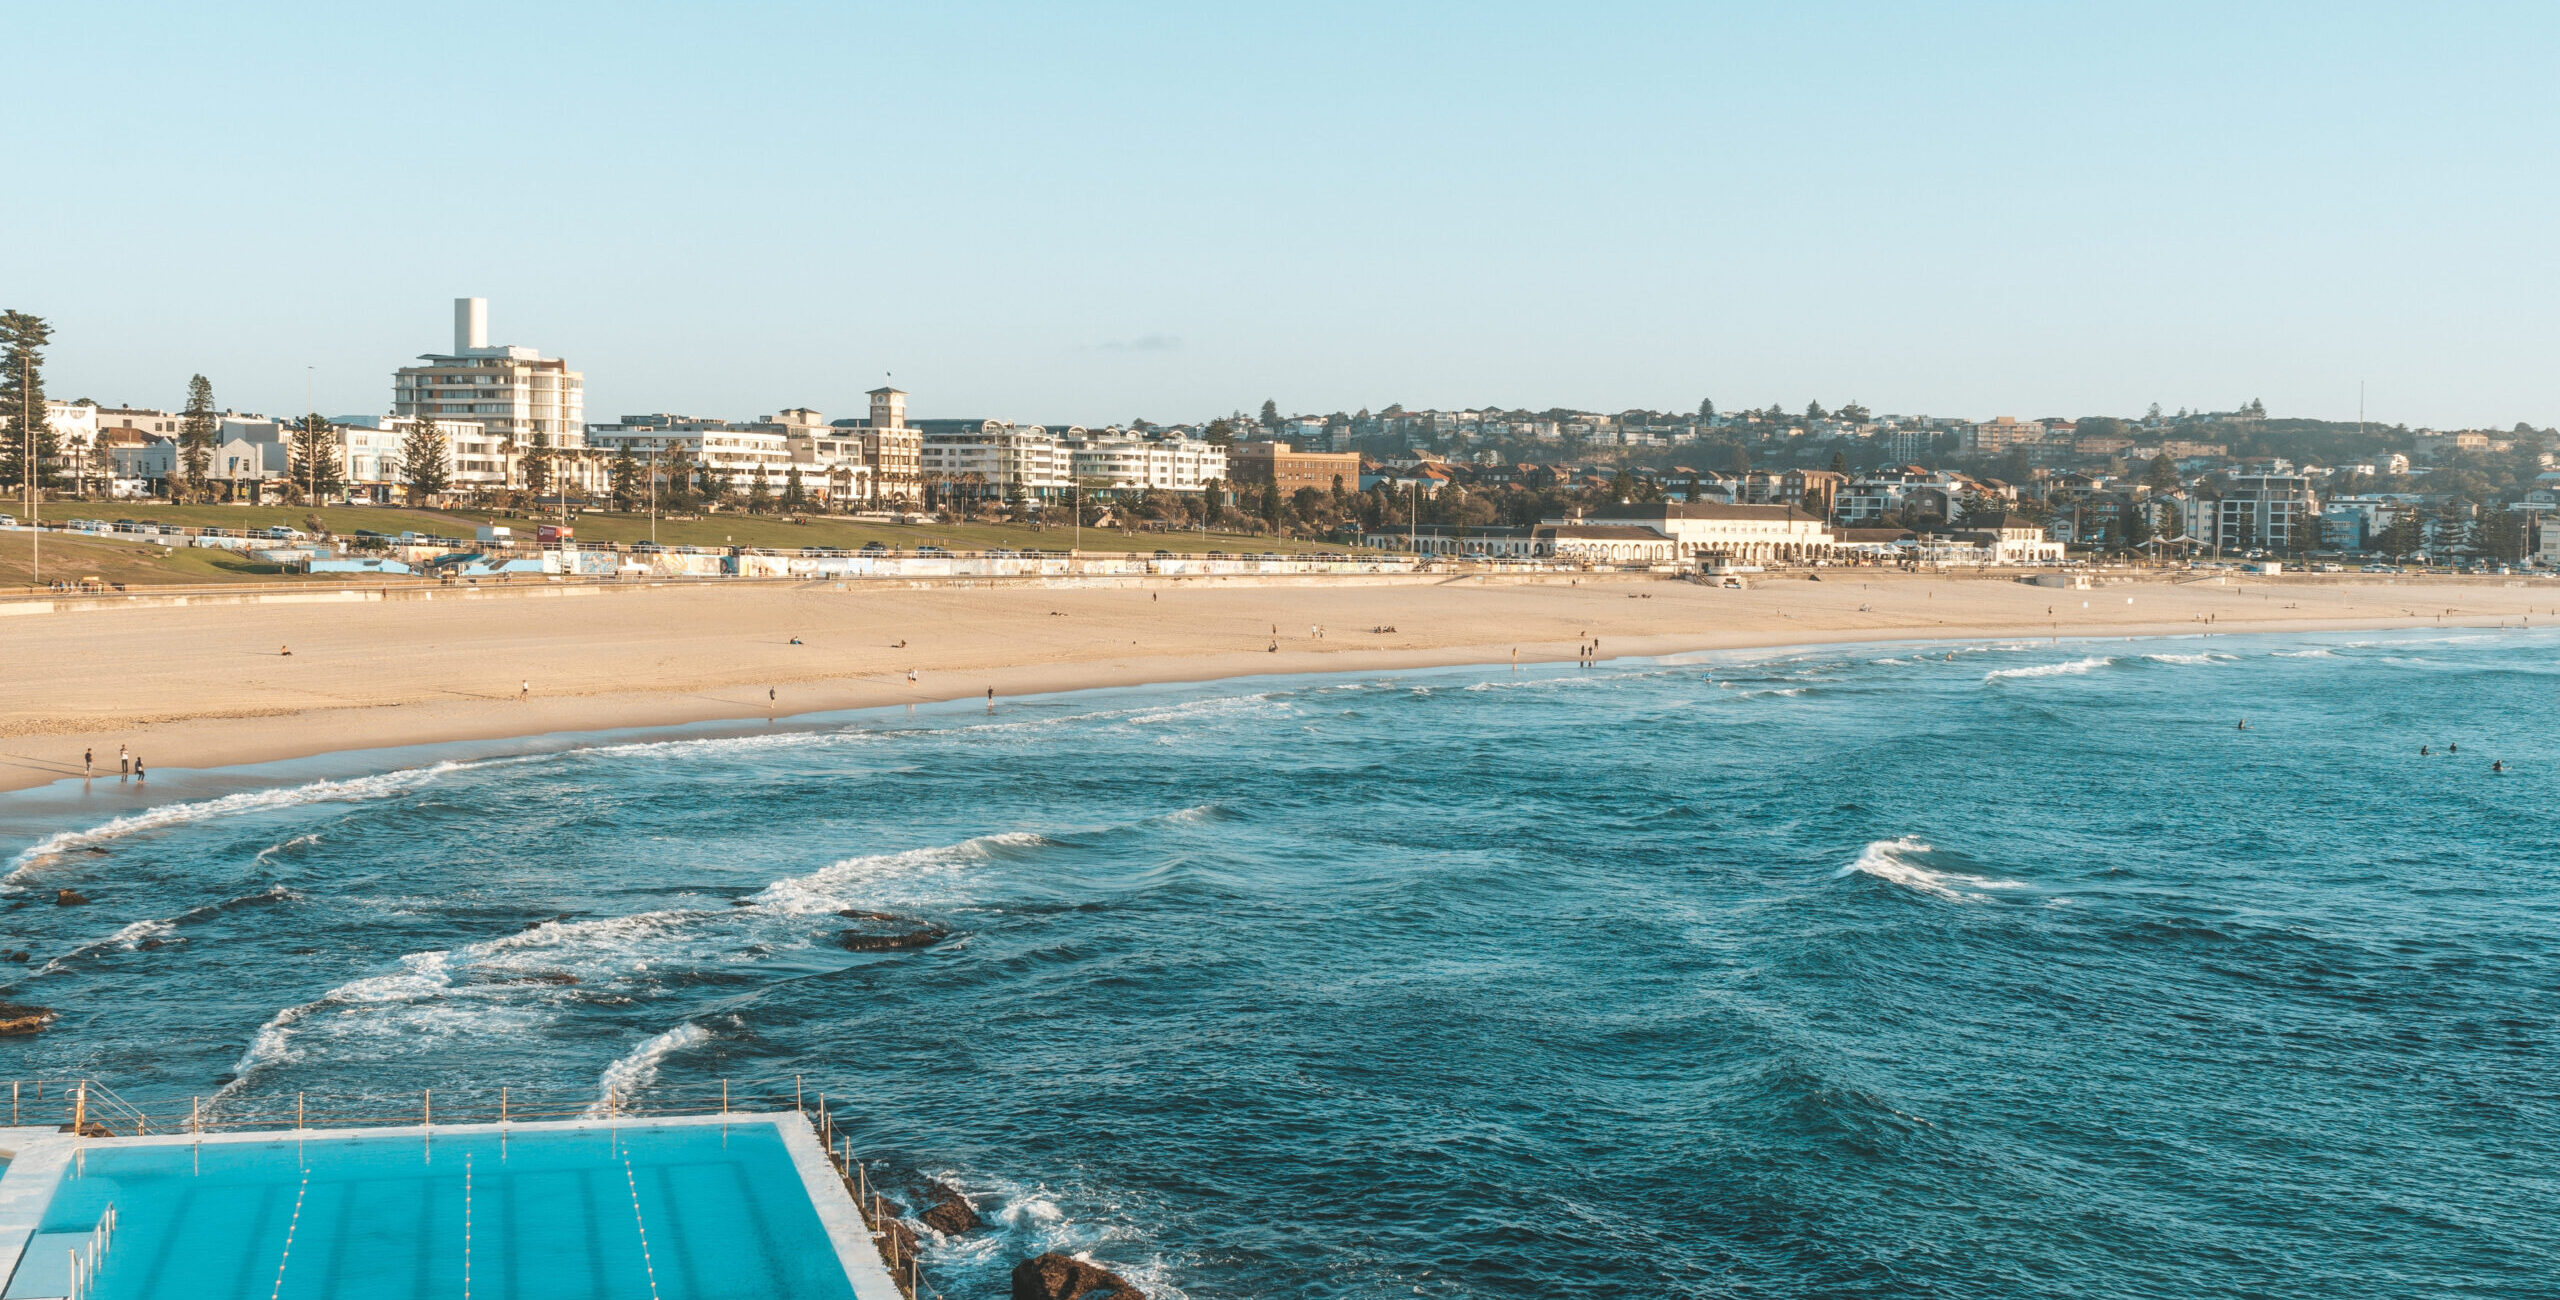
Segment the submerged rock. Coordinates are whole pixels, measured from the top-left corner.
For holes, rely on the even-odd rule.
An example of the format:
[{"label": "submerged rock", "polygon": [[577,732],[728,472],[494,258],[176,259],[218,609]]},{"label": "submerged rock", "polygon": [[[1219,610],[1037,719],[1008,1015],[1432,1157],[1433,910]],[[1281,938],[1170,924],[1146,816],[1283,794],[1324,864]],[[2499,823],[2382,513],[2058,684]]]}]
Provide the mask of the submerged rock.
[{"label": "submerged rock", "polygon": [[56,904],[60,906],[84,905],[91,902],[90,898],[72,889],[64,888],[57,891]]},{"label": "submerged rock", "polygon": [[916,1233],[901,1219],[884,1216],[879,1222],[875,1232],[876,1236],[885,1239],[879,1244],[886,1263],[888,1256],[903,1261],[917,1257],[918,1239]]},{"label": "submerged rock", "polygon": [[0,1036],[10,1036],[32,1034],[44,1029],[57,1015],[52,1009],[23,1004],[0,1002]]},{"label": "submerged rock", "polygon": [[839,936],[839,942],[846,950],[858,952],[910,949],[927,947],[948,936],[948,931],[938,926],[910,931],[885,934],[846,929]]},{"label": "submerged rock", "polygon": [[1011,1274],[1011,1300],[1146,1300],[1140,1289],[1106,1268],[1053,1251],[1018,1264]]},{"label": "submerged rock", "polygon": [[929,1227],[946,1236],[958,1236],[982,1227],[983,1221],[960,1190],[939,1182],[928,1183],[928,1193],[934,1204],[918,1217]]}]

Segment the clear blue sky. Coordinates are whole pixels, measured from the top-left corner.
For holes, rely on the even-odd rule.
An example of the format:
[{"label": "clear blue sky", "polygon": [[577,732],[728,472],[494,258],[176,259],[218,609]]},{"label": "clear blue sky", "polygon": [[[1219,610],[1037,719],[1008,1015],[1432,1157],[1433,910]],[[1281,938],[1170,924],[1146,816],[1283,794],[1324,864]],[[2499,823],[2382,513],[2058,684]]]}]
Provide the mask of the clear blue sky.
[{"label": "clear blue sky", "polygon": [[0,209],[0,303],[55,320],[54,394],[172,406],[201,369],[227,405],[290,413],[311,373],[324,412],[383,411],[394,366],[448,341],[451,297],[490,297],[494,337],[564,355],[588,375],[591,419],[658,409],[746,417],[797,404],[846,413],[889,371],[923,414],[1085,421],[1192,418],[1276,398],[1285,410],[1475,404],[1681,407],[1863,402],[1879,410],[1977,416],[2138,412],[2148,402],[2353,418],[2362,377],[2377,419],[2417,424],[2560,422],[2557,9],[2549,5],[1599,4],[1542,5],[126,4],[9,5],[13,198]]}]

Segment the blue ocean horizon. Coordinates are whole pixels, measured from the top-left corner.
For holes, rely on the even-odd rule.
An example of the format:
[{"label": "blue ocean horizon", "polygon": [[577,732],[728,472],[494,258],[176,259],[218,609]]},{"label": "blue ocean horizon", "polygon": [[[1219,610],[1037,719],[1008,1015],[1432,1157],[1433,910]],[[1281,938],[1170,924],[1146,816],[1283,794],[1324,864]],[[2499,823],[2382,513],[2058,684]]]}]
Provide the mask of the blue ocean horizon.
[{"label": "blue ocean horizon", "polygon": [[[426,1088],[458,1108],[500,1088],[558,1099],[700,1097],[727,1080],[805,1079],[893,1188],[939,1178],[972,1194],[991,1227],[926,1247],[926,1275],[945,1296],[1001,1295],[1012,1263],[1049,1248],[1088,1252],[1160,1296],[2383,1296],[2548,1293],[2560,1269],[2560,1098],[2549,1080],[2560,1008],[2551,632],[2426,631],[1812,646],[1607,662],[1243,679],[667,731],[340,755],[236,771],[154,775],[155,792],[61,786],[0,798],[0,851],[9,855],[6,997],[61,1013],[45,1034],[0,1040],[8,1076],[95,1075],[155,1109],[269,1110],[300,1094],[396,1108]],[[843,931],[910,921],[950,932],[930,948],[848,951]]]}]

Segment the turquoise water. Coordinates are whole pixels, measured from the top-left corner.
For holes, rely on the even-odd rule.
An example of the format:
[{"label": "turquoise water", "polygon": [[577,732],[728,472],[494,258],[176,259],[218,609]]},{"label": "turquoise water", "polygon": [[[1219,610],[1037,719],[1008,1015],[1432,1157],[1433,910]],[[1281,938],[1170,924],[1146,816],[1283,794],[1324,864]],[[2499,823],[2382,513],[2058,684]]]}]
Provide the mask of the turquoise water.
[{"label": "turquoise water", "polygon": [[369,1300],[466,1294],[572,1300],[762,1300],[777,1296],[851,1298],[851,1289],[775,1130],[768,1123],[585,1131],[163,1145],[91,1150],[67,1174],[41,1223],[45,1232],[86,1232],[113,1203],[118,1223],[91,1296],[98,1300]]},{"label": "turquoise water", "polygon": [[[976,1195],[990,1231],[927,1248],[927,1274],[952,1300],[1002,1295],[1011,1263],[1044,1248],[1085,1249],[1167,1297],[1555,1296],[2366,1297],[2550,1295],[2560,1270],[2560,864],[2560,667],[2545,633],[2426,633],[1808,649],[1611,664],[1262,680],[900,711],[566,753],[391,755],[366,774],[304,766],[162,787],[152,808],[113,785],[0,805],[0,841],[18,850],[11,998],[60,1009],[54,1031],[0,1042],[8,1074],[94,1073],[164,1110],[290,1111],[293,1095],[493,1109],[500,1083],[551,1104],[710,1098],[723,1077],[826,1089],[893,1194],[939,1176]],[[849,908],[948,927],[929,949],[848,952]]]}]

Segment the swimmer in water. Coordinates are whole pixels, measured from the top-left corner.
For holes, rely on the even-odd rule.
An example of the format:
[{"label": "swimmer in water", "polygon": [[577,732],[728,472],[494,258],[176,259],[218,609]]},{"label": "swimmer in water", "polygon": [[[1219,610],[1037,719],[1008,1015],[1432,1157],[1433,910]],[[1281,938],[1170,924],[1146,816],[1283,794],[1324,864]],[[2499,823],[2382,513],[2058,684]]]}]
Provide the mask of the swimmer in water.
[{"label": "swimmer in water", "polygon": [[2420,752],[2421,756],[2431,756],[2431,749],[2427,746],[2422,744]]},{"label": "swimmer in water", "polygon": [[2245,731],[2249,729],[2248,723],[2243,719],[2238,722],[2236,729],[2241,731]]},{"label": "swimmer in water", "polygon": [[2502,773],[2506,770],[2503,765],[2503,761],[2493,761],[2491,771],[2494,773]]}]

